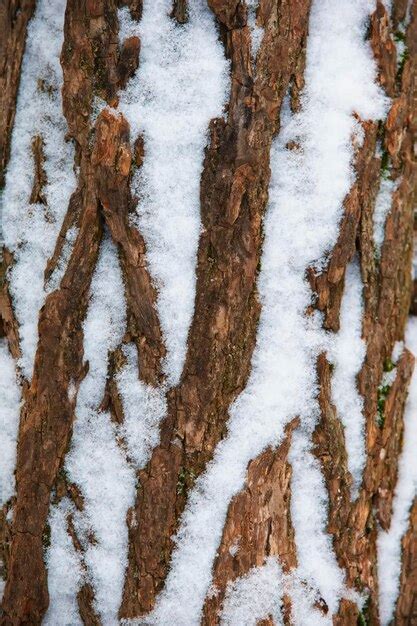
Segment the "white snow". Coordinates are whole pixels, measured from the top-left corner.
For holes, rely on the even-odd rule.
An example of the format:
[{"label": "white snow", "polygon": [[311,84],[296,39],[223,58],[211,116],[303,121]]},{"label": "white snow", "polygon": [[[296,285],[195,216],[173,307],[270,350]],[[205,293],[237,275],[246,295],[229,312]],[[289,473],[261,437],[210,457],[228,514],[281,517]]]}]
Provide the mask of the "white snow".
[{"label": "white snow", "polygon": [[0,339],[0,451],[0,508],[15,494],[15,478],[14,474],[16,459],[16,451],[20,412],[21,396],[21,391],[17,381],[14,360],[8,350],[6,339]]},{"label": "white snow", "polygon": [[59,287],[60,282],[63,277],[71,255],[79,230],[75,225],[74,227],[69,228],[65,236],[65,241],[59,258],[56,265],[45,287],[45,288],[48,293]]},{"label": "white snow", "polygon": [[138,363],[136,346],[130,344],[122,348],[127,359],[127,363],[116,375],[117,385],[122,401],[124,417],[124,421],[119,430],[126,443],[129,457],[136,469],[141,469],[149,459],[152,450],[159,442],[159,425],[166,413],[166,399],[162,389],[157,389],[140,381],[138,377]]},{"label": "white snow", "polygon": [[80,588],[83,578],[83,574],[80,557],[75,548],[67,531],[67,518],[70,513],[74,513],[76,507],[65,497],[57,506],[52,507],[49,519],[51,534],[51,543],[47,552],[46,563],[49,574],[48,579],[48,587],[50,598],[50,603],[43,622],[44,626],[82,626],[82,621],[79,614],[77,600],[74,590]]},{"label": "white snow", "polygon": [[281,610],[282,598],[285,593],[291,597],[291,611],[293,623],[305,626],[331,626],[332,620],[331,615],[322,613],[315,605],[319,598],[312,588],[299,578],[298,572],[284,574],[278,560],[273,557],[268,557],[263,566],[251,569],[246,576],[240,577],[228,586],[220,622],[224,626],[256,626],[259,620],[271,616],[277,626],[283,623]]},{"label": "white snow", "polygon": [[365,442],[365,418],[363,412],[363,399],[359,393],[356,378],[362,366],[366,351],[366,346],[362,336],[362,321],[363,309],[362,292],[363,286],[358,262],[355,258],[346,269],[345,286],[340,315],[340,328],[329,351],[329,359],[334,365],[331,384],[332,394],[332,400],[337,409],[337,413],[344,427],[346,448],[348,456],[348,468],[353,478],[352,495],[356,499],[362,479],[362,474],[366,459]]},{"label": "white snow", "polygon": [[120,108],[131,125],[133,140],[139,132],[145,136],[145,157],[143,166],[133,177],[132,191],[139,196],[137,224],[145,239],[150,270],[159,288],[158,309],[168,352],[165,365],[168,381],[173,385],[179,380],[185,356],[187,334],[193,313],[195,290],[195,266],[200,227],[200,180],[209,122],[213,118],[221,115],[227,97],[228,77],[228,64],[225,59],[212,14],[205,0],[192,0],[189,4],[189,19],[186,25],[179,25],[169,17],[172,7],[172,0],[145,0],[142,19],[138,24],[131,20],[127,9],[120,10],[121,36],[137,34],[141,41],[140,68],[120,96]]},{"label": "white snow", "polygon": [[373,234],[375,249],[378,256],[380,255],[381,248],[385,238],[385,227],[386,219],[391,210],[393,195],[398,186],[398,181],[395,181],[390,178],[381,177],[379,190],[376,198],[373,218],[374,226]]},{"label": "white snow", "polygon": [[[305,280],[305,269],[313,264],[323,265],[323,256],[335,245],[344,199],[354,179],[351,142],[357,123],[353,117],[354,112],[365,118],[380,119],[386,112],[386,102],[375,82],[375,69],[370,50],[364,39],[367,19],[375,3],[359,0],[341,4],[336,0],[314,1],[311,13],[307,53],[306,86],[300,114],[283,116],[283,129],[272,147],[271,160],[272,177],[269,195],[270,201],[265,223],[265,240],[259,288],[263,306],[250,378],[247,387],[231,408],[227,437],[218,444],[213,461],[196,483],[183,516],[166,584],[151,615],[146,618],[146,623],[164,625],[169,620],[179,625],[198,624],[205,595],[211,583],[211,570],[231,498],[243,487],[248,462],[259,455],[265,447],[279,445],[286,424],[297,415],[301,418],[300,433],[297,437],[306,459],[296,455],[297,489],[309,481],[311,486],[303,507],[315,524],[305,534],[298,515],[296,519],[297,549],[303,556],[303,570],[330,607],[336,607],[343,592],[343,574],[339,572],[329,539],[324,538],[323,504],[326,497],[322,479],[309,460],[309,438],[318,418],[316,370],[316,356],[329,345],[319,315],[305,316],[305,310],[311,302],[311,291]],[[295,139],[301,147],[297,150],[288,150],[285,144]],[[321,551],[309,550],[311,544]],[[321,559],[323,567],[314,566]]]},{"label": "white snow", "polygon": [[264,29],[256,24],[256,14],[259,4],[258,0],[247,0],[246,4],[248,8],[248,24],[251,32],[252,46],[252,55],[255,59],[260,47],[264,33]]},{"label": "white snow", "polygon": [[[64,140],[67,129],[62,110],[61,94],[62,72],[59,59],[63,40],[63,27],[65,8],[64,0],[49,1],[41,0],[37,4],[36,12],[29,25],[21,76],[11,148],[11,156],[6,176],[6,184],[3,196],[3,233],[6,246],[14,253],[15,263],[10,276],[10,289],[20,330],[22,355],[20,366],[25,377],[31,377],[38,336],[37,329],[38,314],[46,294],[44,287],[44,272],[47,260],[53,251],[56,239],[67,208],[70,195],[76,186],[73,170],[73,146]],[[47,202],[47,208],[41,204],[29,204],[33,181],[34,169],[31,142],[34,135],[40,135],[44,138],[45,170],[48,181],[43,191]],[[39,88],[43,81],[43,89]]]},{"label": "white snow", "polygon": [[271,558],[261,567],[252,569],[247,575],[237,579],[229,586],[225,599],[220,622],[221,626],[256,626],[259,620],[272,616],[277,626],[282,624],[281,604],[282,600],[283,574],[280,566],[276,559]]},{"label": "white snow", "polygon": [[[98,410],[104,394],[108,365],[108,354],[121,343],[125,331],[126,311],[122,277],[116,249],[109,237],[103,241],[91,288],[92,296],[84,326],[84,355],[89,364],[89,372],[80,387],[77,400],[76,415],[71,448],[67,456],[65,466],[69,479],[80,487],[84,500],[84,511],[74,513],[75,526],[85,547],[84,559],[95,593],[95,607],[102,620],[103,625],[117,624],[117,613],[121,600],[125,570],[127,562],[127,533],[126,516],[128,508],[133,505],[135,496],[135,472],[127,462],[122,448],[118,445],[116,428],[109,413]],[[87,536],[90,531],[94,534],[95,541],[92,545]]]},{"label": "white snow", "polygon": [[[381,625],[386,626],[391,622],[399,590],[399,584],[401,569],[401,540],[408,527],[410,508],[417,493],[417,465],[416,461],[417,439],[417,371],[415,367],[411,381],[404,416],[403,449],[399,460],[398,477],[393,503],[393,510],[390,527],[388,531],[379,530],[378,541],[379,597]],[[417,318],[409,317],[406,333],[406,345],[417,357]]]},{"label": "white snow", "polygon": [[[107,377],[109,353],[121,344],[126,327],[126,309],[122,277],[116,248],[106,232],[101,248],[91,287],[91,299],[84,327],[84,358],[89,364],[89,370],[79,389],[72,443],[64,465],[69,480],[79,486],[84,502],[84,511],[72,510],[77,534],[84,548],[83,565],[86,571],[85,577],[93,587],[95,608],[104,626],[118,624],[117,612],[121,601],[127,558],[127,511],[134,504],[136,493],[136,470],[144,466],[152,449],[159,441],[159,423],[166,413],[166,403],[163,391],[146,385],[139,380],[136,346],[130,345],[122,346],[127,362],[115,375],[124,410],[124,424],[114,424],[109,413],[100,411]],[[48,559],[51,602],[51,625],[55,615],[61,614],[70,621],[77,592],[82,581],[80,576],[72,576],[62,585],[54,582],[61,579],[60,569],[71,566],[73,558],[71,545],[64,538],[65,531],[61,528],[65,514],[52,507],[50,526],[55,527]],[[90,541],[93,534],[95,542]]]},{"label": "white snow", "polygon": [[[79,538],[84,548],[84,561],[88,578],[95,592],[95,606],[104,626],[117,624],[117,613],[121,600],[125,569],[127,562],[127,533],[126,516],[128,508],[133,505],[135,496],[135,472],[126,460],[123,449],[118,445],[116,425],[111,421],[110,414],[99,410],[104,394],[107,375],[109,353],[121,343],[125,331],[126,311],[122,278],[116,248],[106,235],[101,245],[99,258],[91,286],[91,300],[84,326],[84,358],[89,364],[89,370],[79,389],[71,448],[66,458],[65,467],[69,480],[79,486],[84,500],[84,511],[74,511],[74,523]],[[60,556],[49,559],[49,580],[52,610],[56,612],[59,606],[66,619],[71,613],[80,580],[75,576],[63,587],[53,584],[61,568],[71,564],[71,550],[66,550],[62,538],[57,537],[61,545]],[[55,556],[60,547],[56,546],[52,537],[51,554]],[[58,514],[53,507],[51,525]],[[89,542],[92,533],[96,542]]]},{"label": "white snow", "polygon": [[311,444],[308,433],[302,430],[294,433],[289,458],[292,467],[291,490],[291,518],[295,533],[295,538],[297,549],[297,574],[300,579],[306,582],[309,587],[318,590],[320,596],[327,602],[331,616],[337,612],[340,598],[348,595],[344,582],[344,574],[338,565],[333,551],[331,538],[327,533],[328,494],[319,463],[310,450]]}]

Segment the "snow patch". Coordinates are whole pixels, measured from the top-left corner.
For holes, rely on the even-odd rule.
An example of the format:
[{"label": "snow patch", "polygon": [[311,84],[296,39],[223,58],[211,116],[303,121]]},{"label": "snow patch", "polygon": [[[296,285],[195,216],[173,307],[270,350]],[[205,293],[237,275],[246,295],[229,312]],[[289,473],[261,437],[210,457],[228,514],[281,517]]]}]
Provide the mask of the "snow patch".
[{"label": "snow patch", "polygon": [[[91,583],[95,593],[95,608],[104,626],[118,624],[117,613],[121,600],[127,557],[127,534],[126,515],[135,498],[135,471],[127,462],[123,450],[118,444],[118,433],[109,413],[100,410],[106,384],[109,353],[121,343],[125,331],[126,317],[123,282],[116,248],[109,237],[105,234],[91,285],[91,299],[84,325],[84,358],[89,364],[89,371],[79,388],[72,442],[65,464],[68,479],[79,487],[84,501],[84,511],[73,510],[74,526],[84,550],[83,559],[86,570],[86,579]],[[52,616],[60,609],[63,619],[70,620],[73,613],[73,606],[81,580],[79,576],[70,578],[65,586],[55,585],[54,581],[59,578],[61,570],[72,564],[72,552],[59,534],[56,540],[52,537],[49,577]],[[59,522],[59,513],[52,507],[51,526],[56,515]]]},{"label": "snow patch", "polygon": [[366,352],[366,345],[362,338],[362,323],[363,307],[362,292],[363,286],[358,262],[356,258],[347,267],[345,278],[345,285],[340,314],[340,328],[329,351],[329,359],[334,365],[331,384],[332,400],[336,407],[338,415],[344,427],[346,448],[348,456],[348,468],[353,478],[352,495],[356,499],[362,479],[362,475],[366,460],[365,439],[365,418],[363,412],[363,399],[359,393],[357,386],[357,376],[361,369]]},{"label": "snow patch", "polygon": [[208,126],[211,119],[221,115],[227,96],[228,82],[228,64],[225,59],[212,14],[204,0],[194,0],[189,3],[188,22],[184,25],[179,25],[169,17],[172,7],[172,0],[145,0],[140,23],[132,22],[127,8],[119,11],[121,37],[139,35],[141,42],[140,65],[138,71],[120,97],[120,108],[131,125],[133,139],[142,133],[145,141],[145,164],[133,175],[132,192],[139,197],[136,222],[146,241],[149,267],[159,289],[158,310],[167,348],[165,368],[169,383],[175,384],[179,381],[185,357],[187,335],[193,312],[195,292],[195,266],[200,227],[200,183]]},{"label": "snow patch", "polygon": [[[44,287],[44,272],[47,260],[51,256],[68,204],[70,196],[75,187],[75,177],[73,171],[74,150],[72,144],[65,141],[67,126],[62,111],[62,70],[60,64],[60,54],[63,41],[63,28],[65,9],[65,0],[50,1],[40,0],[29,26],[22,68],[11,147],[11,156],[6,176],[6,182],[3,198],[3,230],[5,245],[13,252],[15,262],[10,274],[10,290],[19,327],[22,355],[19,364],[25,377],[31,378],[38,337],[38,314],[46,295]],[[44,165],[47,181],[43,191],[47,204],[29,204],[33,183],[34,167],[31,143],[36,134],[42,136],[45,160]]]},{"label": "snow patch", "polygon": [[0,508],[15,494],[15,478],[14,474],[16,462],[16,451],[19,422],[21,399],[21,391],[17,381],[14,360],[10,353],[5,339],[0,339],[0,455]]},{"label": "snow patch", "polygon": [[[411,379],[407,401],[404,414],[404,423],[403,446],[398,467],[398,477],[393,502],[393,511],[389,531],[380,530],[378,537],[379,602],[380,616],[382,626],[386,626],[391,622],[394,612],[399,590],[401,567],[401,540],[408,527],[410,509],[417,492],[417,464],[415,460],[417,445],[417,369],[415,368]],[[417,318],[410,317],[406,331],[406,345],[417,357]]]},{"label": "snow patch", "polygon": [[291,603],[292,623],[296,626],[332,626],[332,616],[323,614],[315,605],[320,599],[312,588],[299,578],[296,571],[284,575],[277,559],[273,557],[269,557],[263,566],[251,569],[248,574],[235,580],[228,588],[225,599],[220,623],[224,626],[255,626],[259,620],[272,616],[277,626],[283,623],[281,608],[283,594],[291,596]]},{"label": "snow patch", "polygon": [[75,225],[74,227],[69,228],[65,236],[65,241],[59,258],[57,264],[48,281],[45,287],[47,294],[58,288],[61,281],[65,273],[79,230]]},{"label": "snow patch", "polygon": [[248,24],[251,32],[252,48],[252,56],[255,60],[260,47],[264,33],[264,29],[258,26],[256,22],[256,15],[259,3],[258,0],[247,0],[248,16]]},{"label": "snow patch", "polygon": [[[364,118],[380,119],[386,112],[387,103],[375,82],[375,68],[370,49],[365,40],[366,22],[374,4],[366,0],[341,3],[337,0],[313,2],[307,50],[306,90],[302,97],[301,111],[293,116],[287,111],[283,118],[283,129],[273,145],[271,155],[272,178],[269,193],[269,206],[265,221],[265,240],[259,284],[260,297],[263,305],[250,378],[246,388],[231,408],[227,437],[219,443],[212,461],[196,482],[183,516],[169,573],[155,609],[146,619],[146,623],[162,625],[169,622],[189,626],[199,623],[204,599],[211,582],[211,569],[221,537],[230,499],[243,488],[248,463],[269,446],[277,446],[282,440],[285,426],[298,415],[301,419],[300,432],[295,441],[301,452],[309,452],[308,440],[318,420],[316,362],[319,353],[328,348],[328,338],[322,329],[321,316],[317,314],[306,317],[305,312],[311,301],[311,290],[305,279],[306,268],[323,260],[337,240],[339,221],[343,213],[343,202],[354,179],[351,138],[358,125],[353,116],[354,111]],[[303,568],[312,587],[319,590],[329,607],[334,608],[344,592],[343,575],[338,569],[330,539],[326,538],[323,506],[326,496],[322,477],[312,458],[304,465],[302,457],[293,455],[297,466],[296,490],[311,482],[305,513],[312,521],[308,534],[303,531],[301,516],[296,516],[297,551],[303,555]],[[287,144],[295,141],[300,147],[296,150],[287,149]],[[316,559],[322,559],[323,568],[313,566]],[[312,544],[319,552],[310,550]]]},{"label": "snow patch", "polygon": [[329,608],[330,615],[337,613],[340,597],[347,597],[348,592],[345,588],[343,571],[339,567],[333,549],[331,536],[327,533],[328,513],[328,492],[321,471],[320,464],[311,451],[312,444],[307,432],[301,431],[294,433],[289,455],[289,460],[292,467],[291,490],[291,520],[294,528],[298,563],[297,576],[313,589],[317,589]]},{"label": "snow patch", "polygon": [[270,558],[262,567],[254,568],[245,576],[239,578],[232,583],[227,590],[220,622],[221,626],[256,626],[260,620],[273,616],[275,626],[283,624],[281,611],[283,580],[283,572],[276,559]]},{"label": "snow patch", "polygon": [[379,190],[376,198],[373,219],[373,238],[376,252],[379,258],[385,235],[385,225],[387,217],[391,210],[393,193],[398,187],[398,181],[395,181],[390,178],[381,177]]},{"label": "snow patch", "polygon": [[[125,568],[127,564],[127,533],[126,516],[128,508],[133,505],[135,497],[135,472],[127,462],[123,451],[117,441],[117,429],[108,412],[101,411],[99,407],[104,395],[108,366],[108,354],[121,343],[125,331],[126,311],[122,277],[116,248],[108,236],[103,241],[91,288],[91,300],[84,326],[84,355],[89,364],[89,371],[79,388],[72,443],[65,465],[70,480],[79,486],[84,499],[84,510],[74,512],[74,524],[84,548],[84,561],[95,592],[95,606],[104,626],[118,624],[117,615],[122,595]],[[89,537],[92,533],[95,540],[92,544]]]}]

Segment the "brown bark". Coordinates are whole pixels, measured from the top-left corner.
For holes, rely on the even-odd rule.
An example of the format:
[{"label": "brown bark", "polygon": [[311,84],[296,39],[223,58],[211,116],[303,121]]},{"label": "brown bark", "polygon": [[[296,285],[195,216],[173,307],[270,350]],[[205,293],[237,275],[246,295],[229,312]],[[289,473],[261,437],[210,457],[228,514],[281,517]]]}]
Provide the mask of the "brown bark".
[{"label": "brown bark", "polygon": [[[64,73],[64,106],[70,133],[77,143],[77,157],[80,164],[79,186],[70,204],[71,216],[77,204],[79,232],[64,276],[58,290],[49,295],[39,317],[39,339],[32,382],[25,395],[20,425],[16,480],[17,492],[7,583],[4,596],[2,624],[40,623],[48,604],[46,573],[43,558],[43,539],[47,522],[50,495],[70,441],[76,399],[69,397],[68,388],[70,382],[78,388],[89,364],[83,364],[82,324],[88,302],[89,288],[103,230],[103,217],[116,236],[121,224],[133,240],[129,248],[124,239],[126,231],[120,236],[132,303],[132,315],[143,365],[143,380],[155,379],[155,362],[162,352],[158,322],[151,323],[153,293],[140,250],[140,236],[127,228],[126,217],[128,208],[127,185],[131,158],[126,125],[122,117],[105,112],[100,115],[94,129],[95,139],[91,147],[89,140],[91,129],[89,117],[93,93],[99,93],[113,103],[120,75],[117,71],[118,47],[113,41],[117,33],[117,20],[114,6],[112,21],[108,7],[105,20],[102,4],[91,2],[84,4],[75,1],[68,3],[65,26],[66,39],[62,57]],[[36,160],[34,192],[38,201],[41,185],[42,169],[40,156]],[[103,58],[110,59],[101,85],[97,81],[102,74]],[[40,154],[41,140],[34,141],[36,155]],[[121,211],[122,220],[117,224],[116,207]],[[82,22],[77,18],[85,13],[90,19]]]},{"label": "brown bark", "polygon": [[[279,130],[279,116],[283,98],[288,91],[294,112],[301,104],[310,0],[260,0],[256,21],[265,31],[255,63],[251,57],[251,37],[244,0],[207,0],[217,20],[225,52],[231,63],[231,90],[225,118],[211,120],[200,190],[202,230],[198,250],[196,298],[184,367],[179,385],[167,392],[168,412],[149,462],[138,474],[137,502],[128,516],[129,554],[120,618],[138,618],[151,610],[168,574],[174,536],[195,479],[203,472],[227,430],[228,408],[247,384],[260,310],[256,284],[262,248],[262,220],[268,199],[270,142]],[[142,0],[68,0],[61,60],[64,75],[63,108],[79,168],[78,186],[72,197],[53,254],[44,272],[47,282],[59,260],[68,229],[77,224],[78,235],[60,287],[48,296],[39,316],[39,338],[32,381],[24,387],[16,471],[17,491],[12,528],[0,511],[0,541],[7,577],[0,624],[40,624],[49,602],[43,551],[51,493],[70,496],[80,509],[82,500],[74,487],[65,483],[59,476],[71,438],[76,396],[67,393],[70,383],[78,387],[89,367],[84,362],[82,324],[86,313],[90,286],[104,227],[117,246],[123,276],[128,313],[126,341],[136,343],[140,376],[147,385],[164,387],[162,365],[165,349],[156,308],[156,290],[147,269],[144,238],[129,221],[137,200],[130,195],[131,161],[140,167],[146,158],[142,137],[131,148],[129,123],[116,110],[119,94],[140,64],[140,40],[132,36],[119,46],[117,6],[129,6],[133,19],[142,18]],[[406,0],[396,0],[391,19],[380,0],[370,21],[369,36],[381,83],[392,103],[386,120],[379,123],[362,121],[364,142],[354,150],[356,179],[345,200],[338,239],[321,274],[311,267],[307,273],[314,303],[306,313],[323,312],[323,327],[330,333],[338,332],[346,269],[355,256],[359,259],[364,287],[363,337],[367,353],[356,383],[365,403],[367,461],[358,498],[352,502],[344,431],[331,396],[332,367],[323,353],[317,358],[318,397],[321,415],[314,433],[314,452],[320,462],[329,495],[328,530],[348,587],[369,594],[368,624],[379,624],[376,549],[377,528],[389,529],[403,430],[403,412],[415,360],[406,349],[397,363],[395,382],[382,392],[381,383],[396,341],[402,340],[411,298],[412,210],[417,184],[417,3],[413,0],[406,38],[407,53],[399,64],[392,35],[406,16]],[[290,513],[292,471],[287,457],[297,420],[292,421],[279,448],[266,450],[248,464],[245,487],[230,503],[212,575],[216,593],[205,599],[202,624],[217,625],[228,584],[274,555],[287,573],[297,566],[297,553]],[[35,3],[9,1],[0,12],[0,33],[4,33],[4,61],[0,66],[0,167],[5,165],[27,23]],[[403,568],[395,624],[417,624],[417,507],[414,503],[408,531],[403,540]],[[388,163],[390,177],[398,183],[385,227],[385,238],[380,254],[374,254],[373,217],[377,192]],[[3,275],[0,335],[6,336],[14,359],[20,356],[19,333],[5,279]],[[30,203],[45,203],[43,139],[36,134],[32,145],[35,169]],[[102,408],[110,408],[116,422],[123,423],[123,411],[114,377],[121,350],[111,355],[108,381]],[[81,618],[84,624],[98,624],[92,587],[85,583],[77,595]],[[338,626],[353,624],[362,617],[357,604],[344,598],[333,620]],[[188,2],[173,0],[171,16],[182,29],[188,18]],[[92,104],[96,95],[108,105],[92,123]],[[283,598],[283,623],[291,623],[291,600]],[[83,552],[70,519],[67,527],[77,550]],[[14,263],[11,255],[5,251],[5,266]],[[271,616],[259,623],[273,625]],[[138,524],[129,524],[133,512]]]},{"label": "brown bark", "polygon": [[35,0],[9,0],[1,3],[0,8],[0,190],[3,186],[5,169],[8,160],[10,139],[14,118],[17,92],[19,84],[20,71],[25,45],[27,26],[35,7]]}]

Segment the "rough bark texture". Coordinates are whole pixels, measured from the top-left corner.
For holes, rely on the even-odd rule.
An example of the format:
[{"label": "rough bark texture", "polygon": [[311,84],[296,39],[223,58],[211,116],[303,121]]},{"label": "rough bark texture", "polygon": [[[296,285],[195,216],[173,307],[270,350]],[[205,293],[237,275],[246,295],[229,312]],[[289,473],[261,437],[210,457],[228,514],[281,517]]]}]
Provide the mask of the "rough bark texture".
[{"label": "rough bark texture", "polygon": [[[293,111],[299,109],[311,0],[260,0],[256,22],[265,32],[254,62],[244,0],[209,0],[231,68],[231,89],[225,117],[211,120],[200,189],[202,229],[198,249],[196,298],[184,367],[179,385],[167,391],[168,411],[156,446],[146,467],[138,473],[137,503],[128,515],[129,551],[120,619],[143,616],[151,610],[168,574],[175,533],[195,479],[203,472],[227,431],[228,408],[247,384],[260,310],[256,284],[262,248],[262,220],[268,199],[270,145],[279,128],[279,115],[284,96],[289,92]],[[67,231],[76,224],[80,228],[60,287],[48,296],[39,315],[39,338],[32,380],[24,384],[16,474],[17,489],[12,524],[5,519],[12,503],[0,511],[0,550],[6,583],[0,619],[1,625],[40,624],[48,606],[47,573],[44,562],[44,541],[51,497],[69,496],[79,509],[83,501],[76,489],[59,476],[71,440],[76,398],[68,385],[78,388],[89,367],[84,361],[82,324],[86,314],[90,285],[104,228],[117,246],[123,276],[128,314],[127,331],[123,341],[136,343],[141,381],[164,389],[162,366],[165,350],[155,303],[157,294],[147,269],[145,241],[129,219],[136,202],[129,187],[133,160],[138,168],[146,157],[140,137],[132,149],[128,122],[116,110],[119,92],[140,64],[140,40],[132,36],[119,46],[117,7],[128,6],[134,19],[141,20],[142,0],[68,0],[61,60],[64,75],[63,109],[68,125],[68,139],[75,141],[78,181],[52,255],[44,272],[47,281],[60,259]],[[328,529],[348,586],[370,596],[365,617],[353,601],[343,600],[333,620],[338,626],[379,622],[376,541],[378,527],[389,529],[403,430],[403,411],[415,359],[406,349],[396,365],[396,378],[388,390],[380,386],[396,341],[402,340],[409,308],[417,310],[410,273],[413,232],[412,210],[417,188],[417,2],[412,2],[405,40],[407,53],[398,63],[394,35],[406,16],[407,2],[395,0],[391,18],[380,0],[370,21],[369,38],[378,68],[379,81],[392,101],[389,113],[380,123],[362,121],[364,140],[355,150],[356,179],[345,200],[338,239],[321,274],[312,268],[307,272],[313,303],[306,314],[322,311],[324,328],[330,333],[338,332],[346,269],[353,257],[359,258],[364,288],[363,336],[367,353],[357,383],[365,404],[367,461],[358,498],[352,502],[344,432],[331,396],[332,367],[323,353],[317,360],[318,396],[321,414],[314,435],[314,451],[323,471],[329,496]],[[287,456],[298,420],[292,421],[279,448],[266,450],[248,465],[245,487],[231,502],[212,573],[216,594],[206,598],[201,622],[210,626],[218,623],[228,584],[274,555],[287,573],[297,566],[297,553],[290,513],[292,469]],[[7,0],[0,9],[0,185],[6,162],[27,25],[35,3]],[[408,533],[403,538],[403,568],[395,624],[417,624],[417,503],[413,505]],[[0,336],[6,337],[13,358],[20,358],[19,331],[8,290],[6,270],[14,261],[6,249],[1,269]],[[387,173],[397,184],[381,251],[376,255],[373,240],[373,214],[379,184]],[[33,137],[34,172],[30,203],[43,203],[45,180],[43,138]],[[123,423],[123,411],[114,377],[121,352],[117,350],[111,357],[103,408],[110,408],[115,421]],[[94,610],[94,590],[86,583],[77,594],[83,624],[101,624]],[[170,16],[180,27],[188,21],[188,2],[173,0]],[[92,105],[96,95],[108,104],[93,122]],[[77,550],[83,552],[70,517],[67,528]],[[283,622],[291,624],[291,603],[283,598]],[[259,623],[273,625],[272,617]]]}]

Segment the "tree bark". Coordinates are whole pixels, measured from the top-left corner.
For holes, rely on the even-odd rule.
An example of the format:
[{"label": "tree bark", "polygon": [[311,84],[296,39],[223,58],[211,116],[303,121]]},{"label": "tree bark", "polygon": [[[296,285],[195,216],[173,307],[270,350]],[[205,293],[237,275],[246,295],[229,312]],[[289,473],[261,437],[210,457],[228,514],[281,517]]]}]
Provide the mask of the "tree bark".
[{"label": "tree bark", "polygon": [[[256,55],[252,48],[254,36],[248,18],[252,5],[241,0],[207,0],[230,68],[230,92],[224,115],[210,121],[200,184],[201,227],[196,264],[196,294],[184,365],[179,383],[169,388],[164,367],[166,348],[157,308],[158,288],[148,267],[145,238],[133,218],[138,204],[131,185],[134,167],[140,169],[148,157],[142,136],[133,139],[127,118],[118,110],[120,94],[140,66],[141,41],[134,35],[119,43],[119,9],[123,6],[139,24],[143,16],[142,0],[67,0],[61,62],[63,74],[62,103],[68,129],[67,140],[74,142],[77,182],[52,253],[44,269],[46,282],[59,264],[69,231],[76,227],[76,236],[60,285],[47,296],[38,316],[38,340],[32,378],[23,382],[16,466],[16,495],[0,510],[0,555],[3,561],[5,586],[0,623],[6,625],[41,624],[49,605],[45,543],[51,504],[67,497],[77,511],[83,509],[82,492],[64,476],[65,458],[70,448],[79,388],[88,371],[83,344],[84,326],[91,294],[91,283],[105,232],[115,244],[121,268],[127,313],[126,331],[120,346],[111,354],[101,410],[110,412],[115,423],[123,425],[125,417],[118,387],[118,374],[127,344],[135,344],[140,381],[153,391],[162,391],[168,403],[159,438],[144,467],[136,470],[136,499],[125,519],[128,530],[127,564],[118,619],[145,618],[157,605],[171,568],[177,534],[194,492],[228,433],[229,410],[247,385],[252,369],[262,304],[258,289],[271,170],[271,144],[280,132],[280,116],[286,105],[295,113],[301,109],[312,0],[259,0],[255,24],[264,32]],[[413,241],[413,205],[417,196],[417,1],[393,0],[392,13],[378,0],[370,17],[367,37],[375,62],[378,82],[390,101],[386,120],[359,120],[363,138],[354,145],[353,182],[343,204],[337,240],[320,268],[311,266],[305,274],[312,305],[304,312],[307,320],[319,315],[328,337],[338,336],[348,266],[357,258],[363,284],[362,337],[366,353],[355,383],[364,406],[366,462],[357,498],[352,500],[346,435],[332,395],[333,364],[324,350],[318,357],[316,370],[319,416],[312,436],[314,457],[322,473],[328,498],[327,535],[351,596],[343,598],[334,612],[321,597],[313,609],[338,624],[380,624],[377,560],[377,532],[390,529],[404,431],[403,414],[414,366],[414,355],[405,348],[396,363],[396,377],[386,388],[384,381],[396,343],[403,340],[409,311],[415,312],[415,290],[411,276]],[[287,425],[279,446],[266,448],[247,465],[244,487],[229,503],[212,571],[212,593],[207,592],[201,611],[201,624],[220,624],[222,611],[233,584],[274,558],[279,562],[285,581],[297,570],[299,558],[291,511],[292,485],[291,443],[301,424],[297,415]],[[6,0],[0,12],[0,185],[5,174],[27,29],[36,3]],[[393,624],[417,624],[417,501],[413,501],[407,533],[403,536],[400,590]],[[5,338],[19,374],[21,350],[20,329],[9,282],[14,260],[12,252],[4,248],[1,272],[0,335]],[[387,168],[394,188],[380,253],[376,255],[373,234],[376,197]],[[43,136],[35,135],[32,142],[34,173],[28,204],[46,204]],[[80,619],[83,624],[103,624],[96,602],[94,586],[86,575],[77,595]],[[174,0],[169,16],[177,28],[187,28],[192,1]],[[285,625],[295,623],[292,595],[285,587],[280,612]],[[67,531],[78,554],[86,550],[69,515]],[[394,42],[400,32],[404,49],[400,59]],[[273,613],[258,619],[259,624],[276,624]],[[104,102],[101,112],[94,114],[96,99]],[[368,597],[365,608],[360,606],[359,595]]]}]

